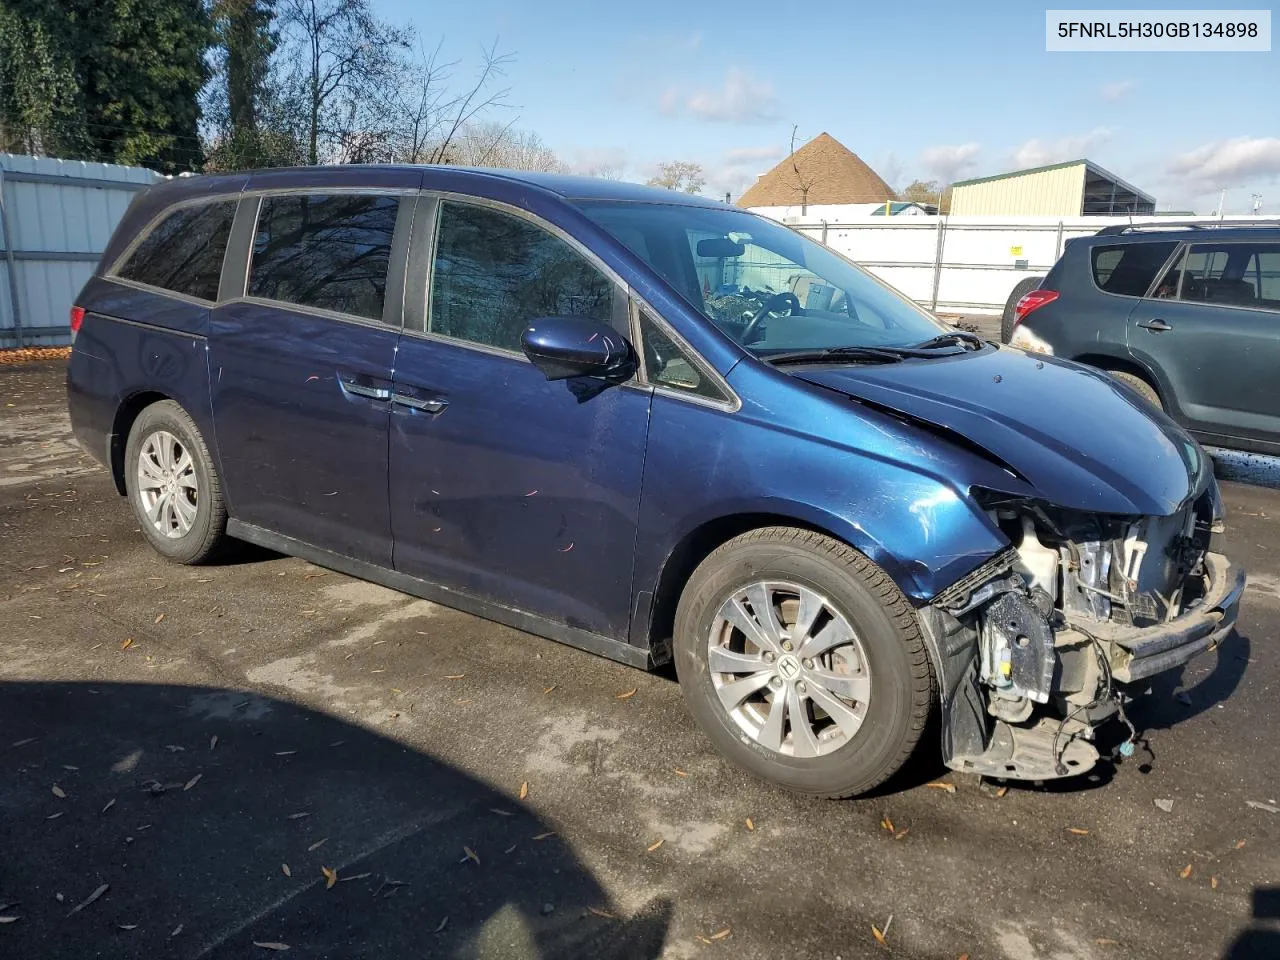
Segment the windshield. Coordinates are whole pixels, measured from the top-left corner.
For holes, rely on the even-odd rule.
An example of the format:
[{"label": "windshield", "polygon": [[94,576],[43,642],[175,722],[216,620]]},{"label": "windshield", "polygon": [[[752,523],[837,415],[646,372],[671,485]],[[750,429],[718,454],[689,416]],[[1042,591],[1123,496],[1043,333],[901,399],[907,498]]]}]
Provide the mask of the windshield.
[{"label": "windshield", "polygon": [[739,210],[652,203],[582,201],[578,205],[587,216],[641,258],[692,305],[736,341],[761,357],[787,352],[862,347],[906,347],[935,337],[950,330],[884,283],[811,240],[775,222]]}]

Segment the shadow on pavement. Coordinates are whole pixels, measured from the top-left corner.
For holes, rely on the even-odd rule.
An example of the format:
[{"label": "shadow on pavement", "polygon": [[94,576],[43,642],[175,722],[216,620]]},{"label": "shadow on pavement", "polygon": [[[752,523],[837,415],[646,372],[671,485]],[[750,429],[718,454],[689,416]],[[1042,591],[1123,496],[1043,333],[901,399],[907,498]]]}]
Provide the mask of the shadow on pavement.
[{"label": "shadow on pavement", "polygon": [[[20,918],[0,925],[0,954],[13,957],[268,957],[279,943],[301,957],[648,958],[661,954],[672,909],[669,901],[653,900],[627,920],[565,842],[527,806],[458,770],[365,728],[279,700],[231,690],[164,685],[0,682],[0,916]],[[322,869],[338,873],[332,887]]]},{"label": "shadow on pavement", "polygon": [[[1240,933],[1223,955],[1222,960],[1274,960],[1280,956],[1280,887],[1260,887],[1254,889],[1252,900],[1252,924]],[[1265,927],[1259,921],[1267,922]]]}]

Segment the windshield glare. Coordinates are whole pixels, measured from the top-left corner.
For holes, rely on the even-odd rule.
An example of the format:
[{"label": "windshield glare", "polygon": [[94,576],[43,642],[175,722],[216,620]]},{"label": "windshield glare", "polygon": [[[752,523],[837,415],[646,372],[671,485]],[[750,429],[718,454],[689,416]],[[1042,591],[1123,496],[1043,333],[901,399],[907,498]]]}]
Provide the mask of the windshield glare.
[{"label": "windshield glare", "polygon": [[734,340],[761,357],[788,351],[837,349],[842,347],[911,346],[949,330],[920,308],[866,272],[804,236],[770,220],[738,210],[667,204],[624,202],[580,202],[579,207],[591,219],[647,263],[684,298]]}]

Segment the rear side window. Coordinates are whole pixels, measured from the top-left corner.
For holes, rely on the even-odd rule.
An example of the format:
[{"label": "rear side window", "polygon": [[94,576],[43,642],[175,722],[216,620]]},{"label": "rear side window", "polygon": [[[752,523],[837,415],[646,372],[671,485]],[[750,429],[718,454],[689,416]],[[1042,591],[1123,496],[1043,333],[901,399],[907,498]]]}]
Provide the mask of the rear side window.
[{"label": "rear side window", "polygon": [[250,268],[248,295],[342,313],[373,320],[382,320],[393,235],[400,205],[399,197],[343,194],[264,196],[260,209]]},{"label": "rear side window", "polygon": [[217,299],[221,270],[237,203],[233,201],[208,203],[179,208],[160,221],[144,238],[116,273],[120,278],[210,301]]},{"label": "rear side window", "polygon": [[1280,309],[1280,244],[1262,243],[1223,243],[1219,244],[1198,244],[1190,247],[1178,266],[1168,273],[1156,295],[1184,300],[1274,310]]},{"label": "rear side window", "polygon": [[1094,282],[1101,291],[1122,296],[1140,297],[1144,296],[1162,267],[1177,246],[1175,241],[1162,242],[1147,242],[1108,246],[1094,246],[1091,251],[1091,259]]},{"label": "rear side window", "polygon": [[548,316],[578,316],[611,323],[614,311],[615,284],[566,242],[529,221],[482,206],[444,202],[441,210],[431,289],[429,332],[510,351],[519,351],[521,334],[531,320]]}]

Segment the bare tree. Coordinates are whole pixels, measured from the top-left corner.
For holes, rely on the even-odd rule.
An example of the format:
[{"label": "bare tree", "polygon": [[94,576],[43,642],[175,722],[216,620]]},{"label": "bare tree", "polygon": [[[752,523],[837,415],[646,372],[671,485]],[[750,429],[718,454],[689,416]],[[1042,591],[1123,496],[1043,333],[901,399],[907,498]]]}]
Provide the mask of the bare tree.
[{"label": "bare tree", "polygon": [[278,17],[293,68],[287,80],[288,95],[298,114],[297,121],[305,132],[308,163],[315,164],[325,159],[350,160],[367,158],[370,145],[384,141],[392,115],[388,109],[392,93],[403,80],[412,31],[383,22],[374,15],[367,0],[281,0]]},{"label": "bare tree", "polygon": [[659,164],[658,173],[647,181],[648,185],[661,187],[691,194],[699,193],[706,181],[701,164],[688,161],[674,161]]},{"label": "bare tree", "polygon": [[514,121],[506,124],[490,121],[466,125],[452,141],[446,157],[447,162],[466,166],[487,167],[546,172],[563,172],[566,168],[554,151],[544,143],[535,132],[514,128]]},{"label": "bare tree", "polygon": [[822,179],[816,174],[808,174],[802,173],[801,168],[796,158],[796,150],[795,145],[798,126],[794,124],[791,137],[789,158],[796,178],[796,184],[800,191],[801,199],[801,215],[805,215],[807,210],[809,191]]},{"label": "bare tree", "polygon": [[396,160],[411,163],[447,163],[456,137],[481,114],[487,111],[508,106],[509,88],[498,86],[506,65],[513,59],[511,55],[498,53],[496,42],[483,51],[480,66],[470,86],[459,92],[450,86],[452,70],[458,66],[458,61],[440,62],[441,41],[429,54],[423,46],[403,83],[394,92],[391,106],[398,119],[393,149]]}]

